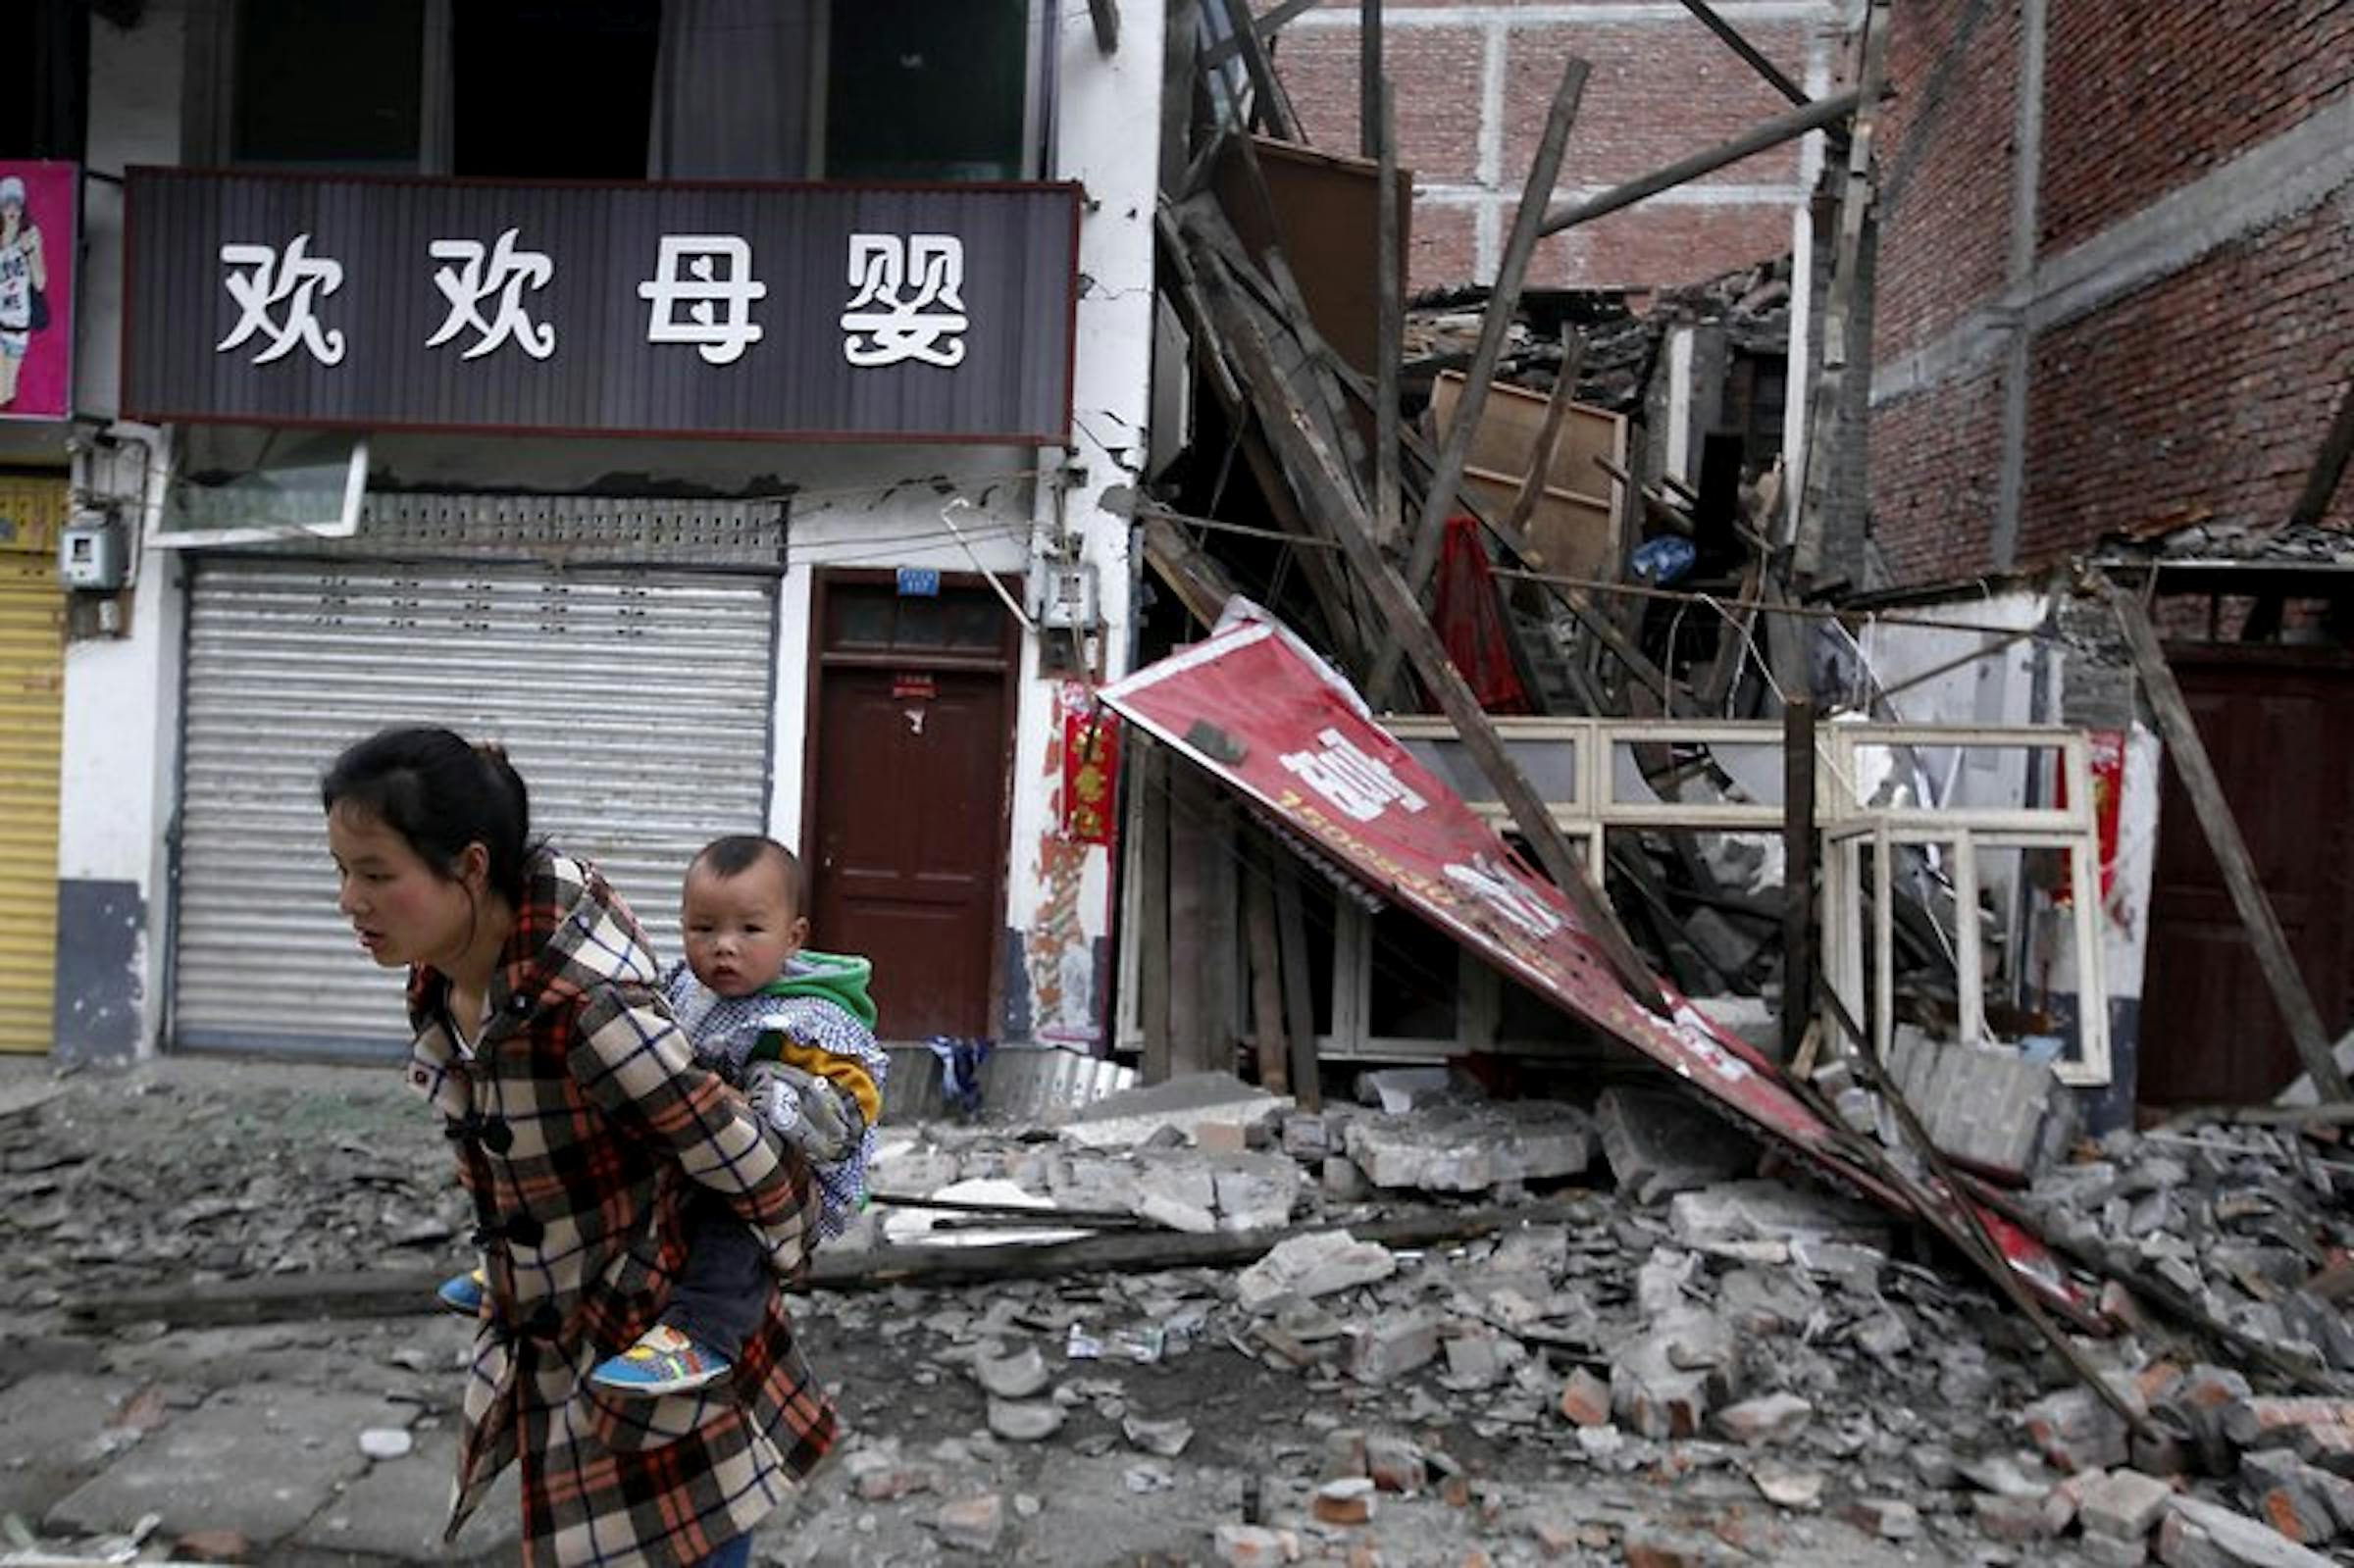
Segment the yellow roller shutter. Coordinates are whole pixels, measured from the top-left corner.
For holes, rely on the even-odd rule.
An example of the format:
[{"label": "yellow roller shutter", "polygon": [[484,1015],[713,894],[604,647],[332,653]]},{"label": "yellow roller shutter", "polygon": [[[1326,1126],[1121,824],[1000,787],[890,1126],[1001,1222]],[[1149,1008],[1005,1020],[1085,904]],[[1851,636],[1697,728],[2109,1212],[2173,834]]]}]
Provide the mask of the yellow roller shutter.
[{"label": "yellow roller shutter", "polygon": [[[59,788],[62,727],[64,600],[50,548],[50,496],[33,496],[27,481],[0,481],[0,513],[14,524],[0,541],[0,1052],[45,1053],[52,1047]],[[54,484],[55,505],[62,506],[65,486]]]}]

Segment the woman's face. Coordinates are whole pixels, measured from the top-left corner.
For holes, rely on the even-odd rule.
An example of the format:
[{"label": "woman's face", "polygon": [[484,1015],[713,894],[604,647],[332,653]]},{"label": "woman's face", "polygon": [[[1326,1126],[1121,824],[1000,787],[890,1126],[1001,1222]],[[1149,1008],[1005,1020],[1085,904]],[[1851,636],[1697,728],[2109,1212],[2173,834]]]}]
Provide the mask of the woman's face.
[{"label": "woman's face", "polygon": [[362,946],[380,966],[393,969],[422,963],[449,974],[476,931],[479,889],[470,890],[467,881],[438,874],[403,837],[372,815],[352,809],[346,801],[331,810],[328,820],[328,842],[341,882],[337,909],[351,923]]}]

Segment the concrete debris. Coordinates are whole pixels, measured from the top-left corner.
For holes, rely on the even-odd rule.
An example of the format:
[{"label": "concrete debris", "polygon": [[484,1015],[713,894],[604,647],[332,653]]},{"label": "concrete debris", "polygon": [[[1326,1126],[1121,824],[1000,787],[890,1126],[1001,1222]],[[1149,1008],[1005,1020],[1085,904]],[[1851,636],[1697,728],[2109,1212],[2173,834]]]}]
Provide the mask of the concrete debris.
[{"label": "concrete debris", "polygon": [[1555,1181],[1584,1173],[1591,1161],[1595,1144],[1592,1118],[1574,1107],[1551,1102],[1477,1103],[1443,1101],[1403,1116],[1368,1116],[1350,1123],[1347,1152],[1376,1189],[1474,1194],[1504,1186]]},{"label": "concrete debris", "polygon": [[945,1543],[982,1554],[994,1553],[998,1547],[1005,1526],[1003,1501],[997,1493],[961,1499],[943,1504],[935,1516],[935,1526]]},{"label": "concrete debris", "polygon": [[1935,1040],[1914,1026],[1900,1026],[1893,1037],[1887,1065],[1891,1081],[1918,1117],[1932,1145],[1955,1161],[2009,1181],[2024,1181],[2038,1165],[2038,1154],[2065,1144],[2075,1124],[2074,1100],[2060,1086],[2050,1066],[2012,1049]]},{"label": "concrete debris", "polygon": [[1067,1119],[1058,1130],[1063,1139],[1090,1148],[1112,1148],[1143,1144],[1165,1127],[1189,1138],[1203,1125],[1261,1127],[1291,1108],[1293,1100],[1242,1083],[1230,1074],[1203,1073],[1184,1076],[1104,1096]]},{"label": "concrete debris", "polygon": [[[932,1128],[892,1136],[878,1186],[998,1184],[1062,1209],[1127,1216],[1157,1200],[1237,1228],[1314,1221],[1248,1268],[996,1278],[985,1290],[913,1287],[795,1298],[796,1331],[845,1405],[845,1446],[770,1551],[779,1568],[837,1561],[1055,1560],[1052,1543],[1084,1541],[1093,1560],[1608,1562],[1870,1561],[2308,1563],[2354,1543],[2354,1401],[2294,1396],[2259,1370],[2181,1360],[2160,1315],[2082,1349],[2149,1418],[2138,1437],[2029,1342],[1972,1281],[1891,1256],[1881,1216],[1788,1174],[1663,1191],[1672,1143],[1625,1154],[1661,1105],[1615,1086],[1589,1126],[1560,1112],[1445,1095],[1397,1116],[1353,1109],[1217,1119],[1100,1149],[1038,1129]],[[0,1241],[26,1263],[0,1281],[29,1338],[0,1343],[0,1511],[88,1545],[162,1514],[161,1542],[229,1529],[249,1543],[249,1560],[425,1559],[453,1458],[467,1326],[444,1317],[172,1332],[157,1324],[78,1339],[29,1296],[75,1256],[133,1287],[150,1282],[103,1254],[112,1238],[143,1235],[138,1208],[56,1156],[79,1132],[81,1088],[0,1126]],[[2216,1232],[2177,1255],[2209,1289],[2271,1287],[2276,1306],[2332,1267],[2331,1159],[2314,1158],[2260,1214],[2262,1152],[2243,1131],[2209,1132],[2229,1155],[2145,1136],[2042,1173],[2029,1198],[2124,1227],[2153,1199]],[[1382,1132],[1569,1125],[1612,1159],[1618,1189],[1551,1194],[1541,1224],[1396,1251],[1358,1239],[1399,1202],[1366,1190],[1342,1214],[1315,1178]],[[386,1175],[372,1189],[403,1202],[390,1171],[447,1157],[433,1126],[397,1104],[399,1136],[329,1117]],[[117,1153],[131,1191],[171,1190],[169,1155],[210,1170],[182,1139]],[[254,1172],[284,1167],[259,1125],[235,1129]],[[47,1237],[87,1210],[94,1226],[62,1246]],[[486,1561],[501,1543],[467,1540],[463,1560]],[[45,1216],[71,1178],[76,1210]],[[431,1260],[462,1261],[455,1236]]]},{"label": "concrete debris", "polygon": [[1689,1096],[1663,1089],[1615,1087],[1605,1089],[1597,1101],[1595,1122],[1604,1156],[1620,1189],[1645,1205],[1754,1171],[1759,1153],[1756,1143],[1718,1117],[1699,1108]]},{"label": "concrete debris", "polygon": [[990,1432],[1008,1442],[1028,1443],[1043,1442],[1061,1430],[1066,1420],[1065,1411],[1057,1401],[993,1398],[989,1401],[987,1417]]},{"label": "concrete debris", "polygon": [[2114,1133],[2100,1140],[2098,1158],[2047,1169],[2020,1200],[2044,1233],[2122,1271],[2152,1276],[2200,1311],[2293,1362],[2318,1372],[2354,1373],[2354,1330],[2342,1305],[2315,1289],[2330,1261],[2354,1251],[2354,1162],[2316,1156],[2304,1133],[2292,1130],[2209,1123],[2178,1132]]},{"label": "concrete debris", "polygon": [[1238,1298],[1247,1310],[1263,1311],[1288,1298],[1311,1299],[1385,1280],[1397,1271],[1397,1259],[1387,1248],[1376,1243],[1356,1241],[1345,1229],[1287,1239],[1237,1278]]}]

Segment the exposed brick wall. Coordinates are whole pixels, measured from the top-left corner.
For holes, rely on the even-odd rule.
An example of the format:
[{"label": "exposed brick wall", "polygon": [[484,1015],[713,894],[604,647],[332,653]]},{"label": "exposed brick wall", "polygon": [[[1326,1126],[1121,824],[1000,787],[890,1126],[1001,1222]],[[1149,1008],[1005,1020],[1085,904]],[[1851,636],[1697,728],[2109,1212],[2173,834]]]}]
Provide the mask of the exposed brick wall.
[{"label": "exposed brick wall", "polygon": [[[2033,347],[2021,560],[2068,553],[2112,532],[2188,522],[2268,523],[2284,518],[2302,485],[2354,364],[2346,314],[2354,289],[2354,190],[2302,218],[2216,252],[2199,264],[2083,320],[2040,336]],[[2354,486],[2341,485],[2330,520],[2354,528]]]},{"label": "exposed brick wall", "polygon": [[[1540,241],[1529,270],[1529,286],[1644,286],[1698,280],[1749,263],[1784,256],[1792,249],[1794,210],[1786,205],[1746,203],[1722,206],[1679,205],[1649,210],[1627,209]],[[1508,233],[1513,214],[1509,208],[1502,220]]]},{"label": "exposed brick wall", "polygon": [[1868,432],[1872,531],[1896,582],[1943,582],[1976,574],[1990,567],[1989,542],[2001,461],[2000,378],[1990,371],[1880,408],[1870,422]]},{"label": "exposed brick wall", "polygon": [[2301,122],[2315,103],[2354,83],[2354,5],[2334,0],[2070,0],[2052,6],[2047,46],[2047,120],[2039,242],[2047,252],[2075,244],[2183,183]]},{"label": "exposed brick wall", "polygon": [[[1396,86],[1399,159],[1423,184],[1470,184],[1477,180],[1480,156],[1486,49],[1485,30],[1471,25],[1386,29],[1385,67]],[[1356,27],[1295,27],[1279,34],[1274,64],[1308,139],[1320,148],[1352,156],[1359,150],[1359,36]]]},{"label": "exposed brick wall", "polygon": [[[1591,23],[1531,19],[1526,6],[1499,0],[1448,5],[1446,21],[1424,25],[1409,18],[1434,6],[1392,2],[1385,36],[1385,67],[1398,87],[1400,156],[1418,182],[1408,287],[1418,290],[1489,278],[1565,62],[1574,54],[1593,67],[1559,182],[1564,192],[1615,184],[1722,140],[1788,106],[1700,25],[1678,11],[1631,22],[1620,9]],[[1529,280],[1536,286],[1653,286],[1694,281],[1788,251],[1791,213],[1801,202],[1801,154],[1795,142],[1713,175],[1685,192],[1666,194],[1541,247]],[[1319,147],[1352,154],[1358,148],[1358,33],[1349,13],[1330,7],[1282,30],[1275,63],[1307,135]],[[1837,61],[1835,4],[1825,0],[1815,18],[1744,18],[1737,2],[1727,12],[1761,49],[1802,83],[1813,60]]]},{"label": "exposed brick wall", "polygon": [[[2084,552],[2108,534],[2198,521],[2264,523],[2281,519],[2303,481],[2354,361],[2343,324],[2354,293],[2354,189],[2318,209],[2236,239],[2074,320],[2041,329],[2027,345],[2026,421],[2016,564],[2028,567]],[[1869,430],[1871,536],[1903,584],[1966,578],[1995,566],[1993,532],[2005,460],[2000,430],[2006,356],[2001,352],[1899,396],[1910,350],[1953,345],[1958,324],[1999,335],[2010,228],[2021,25],[2017,0],[1902,0],[1895,15],[1873,353],[1882,379]],[[2354,90],[2354,0],[2259,0],[2236,8],[2200,0],[2050,0],[2036,237],[2043,256],[2088,241]],[[2354,526],[2354,496],[2340,495],[2331,519]]]},{"label": "exposed brick wall", "polygon": [[2011,0],[1903,0],[1891,41],[1888,72],[1895,95],[1885,110],[1880,158],[1882,241],[1875,298],[1875,356],[1883,359],[1920,346],[1944,332],[1964,312],[2004,286],[2012,201],[2012,165],[2020,41],[2018,12]]},{"label": "exposed brick wall", "polygon": [[[1569,57],[1584,58],[1591,68],[1563,161],[1563,186],[1616,184],[1725,140],[1791,106],[1700,25],[1686,23],[1517,25],[1510,29],[1504,111],[1504,175],[1517,190],[1537,149],[1554,94]],[[1804,82],[1814,31],[1802,23],[1744,24],[1744,35],[1792,78]],[[1801,175],[1798,143],[1792,142],[1706,177],[1700,183],[1795,185]]]}]

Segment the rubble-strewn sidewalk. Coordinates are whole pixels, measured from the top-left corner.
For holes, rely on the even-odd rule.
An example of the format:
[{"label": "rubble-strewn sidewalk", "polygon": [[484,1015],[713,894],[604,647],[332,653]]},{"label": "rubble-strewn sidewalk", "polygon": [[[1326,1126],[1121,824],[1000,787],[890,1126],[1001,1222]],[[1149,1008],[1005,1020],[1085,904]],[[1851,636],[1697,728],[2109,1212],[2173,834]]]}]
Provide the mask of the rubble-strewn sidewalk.
[{"label": "rubble-strewn sidewalk", "polygon": [[[842,1396],[850,1436],[794,1514],[762,1533],[762,1555],[789,1564],[958,1560],[1470,1563],[2322,1563],[2354,1529],[2354,1403],[2298,1396],[2211,1347],[2172,1341],[2162,1319],[2084,1346],[2142,1424],[2134,1432],[1962,1271],[1910,1257],[1883,1213],[1759,1168],[1756,1147],[1668,1092],[1612,1088],[1594,1104],[1484,1104],[1408,1074],[1380,1085],[1397,1113],[1344,1107],[1309,1116],[1237,1084],[1202,1080],[1115,1096],[1063,1128],[890,1129],[877,1190],[919,1198],[979,1190],[1095,1216],[1148,1216],[1169,1236],[1292,1233],[1248,1266],[1062,1275],[1041,1260],[981,1288],[825,1291],[800,1308],[813,1354]],[[428,1312],[386,1321],[77,1331],[73,1303],[181,1281],[454,1265],[464,1245],[437,1130],[387,1071],[170,1061],[119,1079],[0,1068],[0,1229],[12,1328],[0,1355],[0,1505],[14,1546],[80,1556],[303,1562],[511,1558],[512,1523],[495,1503],[450,1553],[438,1547],[466,1324]],[[2331,1147],[2277,1131],[2216,1129],[2123,1139],[2048,1174],[2026,1205],[2076,1242],[2131,1245],[2218,1315],[2317,1370],[2344,1364],[2342,1342],[2299,1299],[2335,1305],[2348,1221]],[[1415,1252],[1352,1236],[1414,1212],[1522,1203],[1543,1222]],[[851,1244],[901,1245],[973,1217],[877,1205]]]}]

